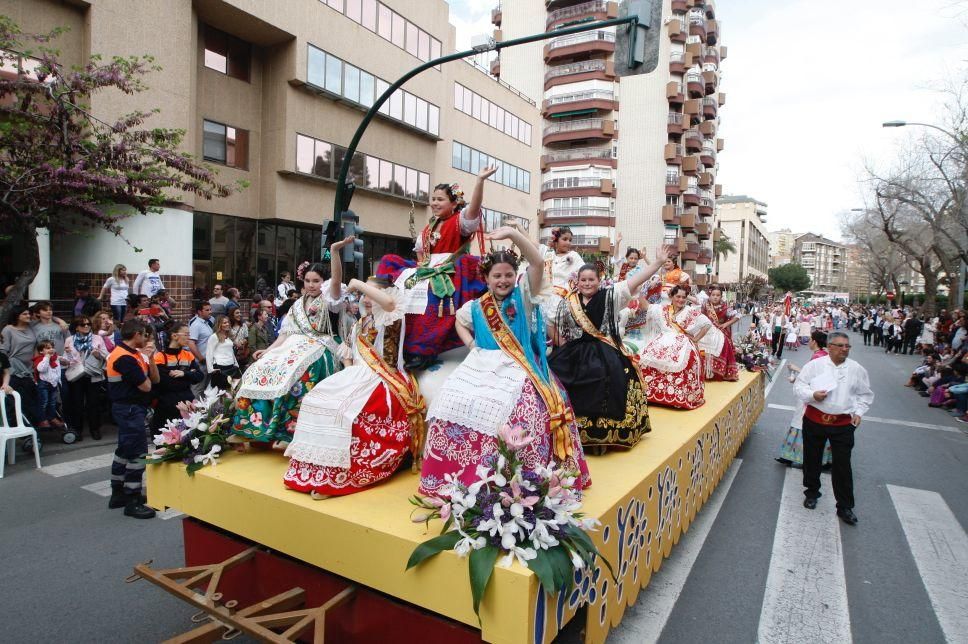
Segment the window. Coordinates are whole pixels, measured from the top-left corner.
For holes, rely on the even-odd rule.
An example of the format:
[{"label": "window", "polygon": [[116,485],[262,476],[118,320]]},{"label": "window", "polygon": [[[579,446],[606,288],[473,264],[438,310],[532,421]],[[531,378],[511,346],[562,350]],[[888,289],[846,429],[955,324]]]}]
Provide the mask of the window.
[{"label": "window", "polygon": [[432,134],[439,135],[439,108],[432,104],[428,104],[428,131]]},{"label": "window", "polygon": [[344,81],[343,96],[348,99],[355,102],[360,103],[360,70],[346,63],[344,70]]},{"label": "window", "polygon": [[392,14],[391,10],[381,3],[378,8],[378,35],[384,39],[390,41],[391,39],[391,30]]},{"label": "window", "polygon": [[420,98],[416,98],[416,128],[426,131],[428,130],[428,106],[427,102]]},{"label": "window", "polygon": [[326,54],[326,70],[325,89],[336,94],[340,94],[342,89],[342,61],[334,56]]},{"label": "window", "polygon": [[250,80],[251,47],[248,43],[209,26],[205,26],[203,35],[204,41],[204,65],[210,69],[247,82]]},{"label": "window", "polygon": [[419,30],[418,37],[418,56],[422,61],[426,61],[430,60],[430,36],[425,31]]},{"label": "window", "polygon": [[394,176],[392,189],[394,194],[401,196],[404,196],[405,192],[406,178],[406,168],[400,165],[394,164]]},{"label": "window", "polygon": [[419,30],[416,25],[408,21],[406,24],[406,50],[412,55],[417,56],[418,52],[418,34]]},{"label": "window", "polygon": [[308,50],[308,58],[307,81],[310,83],[319,87],[325,87],[325,78],[326,56],[325,52],[314,47],[310,46]]},{"label": "window", "polygon": [[392,43],[398,47],[404,48],[406,22],[403,17],[396,13],[392,13]]},{"label": "window", "polygon": [[463,95],[464,89],[462,85],[455,83],[455,92],[454,107],[457,109],[462,109],[463,101]]},{"label": "window", "polygon": [[404,116],[403,121],[410,125],[416,126],[416,97],[408,93],[404,93]]},{"label": "window", "polygon": [[346,6],[345,15],[355,22],[360,23],[362,19],[362,9],[361,0],[346,0]]},{"label": "window", "polygon": [[[440,57],[442,49],[441,42],[381,2],[374,0],[319,0],[372,32],[376,32],[379,36],[423,61]],[[436,66],[439,72],[440,67]]]},{"label": "window", "polygon": [[528,171],[490,156],[480,151],[455,141],[452,150],[452,167],[457,169],[476,174],[485,166],[498,165],[498,171],[488,179],[493,181],[514,189],[530,193],[531,173]]},{"label": "window", "polygon": [[398,120],[402,120],[403,114],[403,91],[398,89],[391,96],[389,101],[390,105],[390,116]]},{"label": "window", "polygon": [[203,156],[205,160],[221,163],[231,167],[247,170],[248,131],[225,125],[217,122],[205,120],[203,124]]},{"label": "window", "polygon": [[387,161],[380,160],[380,180],[379,187],[381,191],[388,192],[392,191],[393,168],[393,164]]},{"label": "window", "polygon": [[361,71],[360,74],[360,104],[366,107],[372,106],[375,100],[374,91],[375,93],[375,77],[368,73]]},{"label": "window", "polygon": [[363,0],[362,11],[362,23],[365,28],[371,31],[376,31],[377,8],[377,4],[376,0]]}]

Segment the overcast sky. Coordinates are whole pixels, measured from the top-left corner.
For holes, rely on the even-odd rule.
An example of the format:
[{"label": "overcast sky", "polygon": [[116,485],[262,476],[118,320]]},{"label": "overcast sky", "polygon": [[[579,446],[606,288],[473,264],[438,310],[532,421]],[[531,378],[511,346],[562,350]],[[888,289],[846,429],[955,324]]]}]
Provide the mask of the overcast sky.
[{"label": "overcast sky", "polygon": [[[768,227],[772,230],[787,228],[840,238],[837,213],[863,204],[862,188],[857,182],[865,158],[885,162],[917,132],[915,127],[883,129],[881,122],[896,119],[941,124],[939,87],[963,74],[968,56],[968,3],[955,0],[852,0],[721,0],[716,3],[723,43],[728,47],[721,88],[727,95],[720,133],[726,140],[717,180],[728,194],[747,194],[769,205]],[[468,46],[474,34],[491,33],[490,12],[497,0],[449,0],[459,47]]]}]

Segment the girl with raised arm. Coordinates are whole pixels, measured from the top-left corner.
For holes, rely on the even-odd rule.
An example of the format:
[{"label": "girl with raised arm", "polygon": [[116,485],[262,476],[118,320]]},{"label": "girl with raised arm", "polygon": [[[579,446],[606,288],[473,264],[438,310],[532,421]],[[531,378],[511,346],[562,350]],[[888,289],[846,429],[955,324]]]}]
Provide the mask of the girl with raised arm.
[{"label": "girl with raised arm", "polygon": [[428,411],[427,435],[421,472],[420,493],[427,495],[437,494],[448,474],[469,485],[478,479],[477,465],[492,465],[497,457],[496,436],[506,426],[524,428],[531,440],[519,453],[527,469],[547,465],[552,461],[575,472],[579,487],[588,487],[590,480],[571,406],[563,389],[548,368],[545,351],[546,344],[545,327],[541,312],[532,295],[540,290],[543,273],[543,259],[538,248],[513,226],[504,226],[487,235],[492,240],[510,240],[520,248],[529,265],[525,277],[517,283],[518,257],[513,251],[499,250],[486,255],[480,267],[489,289],[480,298],[464,304],[457,313],[457,333],[471,349],[469,355],[445,381]]},{"label": "girl with raised arm", "polygon": [[455,330],[455,312],[461,306],[485,291],[479,275],[480,257],[469,254],[473,235],[478,234],[482,253],[483,241],[481,234],[481,207],[485,181],[497,171],[496,165],[481,170],[477,177],[470,203],[464,203],[463,192],[457,184],[437,184],[430,198],[431,218],[416,241],[417,262],[394,255],[383,256],[376,275],[388,279],[404,292],[404,311],[407,315],[407,332],[404,342],[405,363],[408,369],[423,369],[435,364],[440,353],[460,346],[461,342]]},{"label": "girl with raised arm", "polygon": [[286,443],[291,440],[302,399],[315,385],[341,368],[337,355],[338,348],[332,327],[330,314],[341,310],[338,304],[342,295],[342,263],[339,250],[355,238],[349,237],[331,245],[331,279],[326,281],[324,264],[313,263],[304,274],[304,295],[294,303],[286,316],[278,337],[268,348],[251,354],[255,362],[244,372],[236,398],[237,410],[233,419],[232,432],[240,436],[261,442],[276,441]]}]

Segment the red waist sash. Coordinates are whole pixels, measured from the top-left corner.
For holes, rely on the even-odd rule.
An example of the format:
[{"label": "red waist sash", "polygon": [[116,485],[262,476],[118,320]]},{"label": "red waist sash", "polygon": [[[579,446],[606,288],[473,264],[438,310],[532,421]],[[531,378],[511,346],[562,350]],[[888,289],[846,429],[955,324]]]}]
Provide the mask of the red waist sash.
[{"label": "red waist sash", "polygon": [[827,414],[808,404],[805,409],[804,418],[809,420],[814,423],[826,426],[846,426],[852,424],[852,414]]}]

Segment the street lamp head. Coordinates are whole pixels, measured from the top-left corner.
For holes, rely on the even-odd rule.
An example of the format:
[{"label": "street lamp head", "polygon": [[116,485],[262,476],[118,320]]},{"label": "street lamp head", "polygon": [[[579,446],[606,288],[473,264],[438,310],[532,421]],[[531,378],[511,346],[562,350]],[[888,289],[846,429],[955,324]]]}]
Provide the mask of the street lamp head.
[{"label": "street lamp head", "polygon": [[902,127],[907,125],[907,122],[902,120],[892,120],[894,121],[889,121],[882,123],[882,127]]}]

